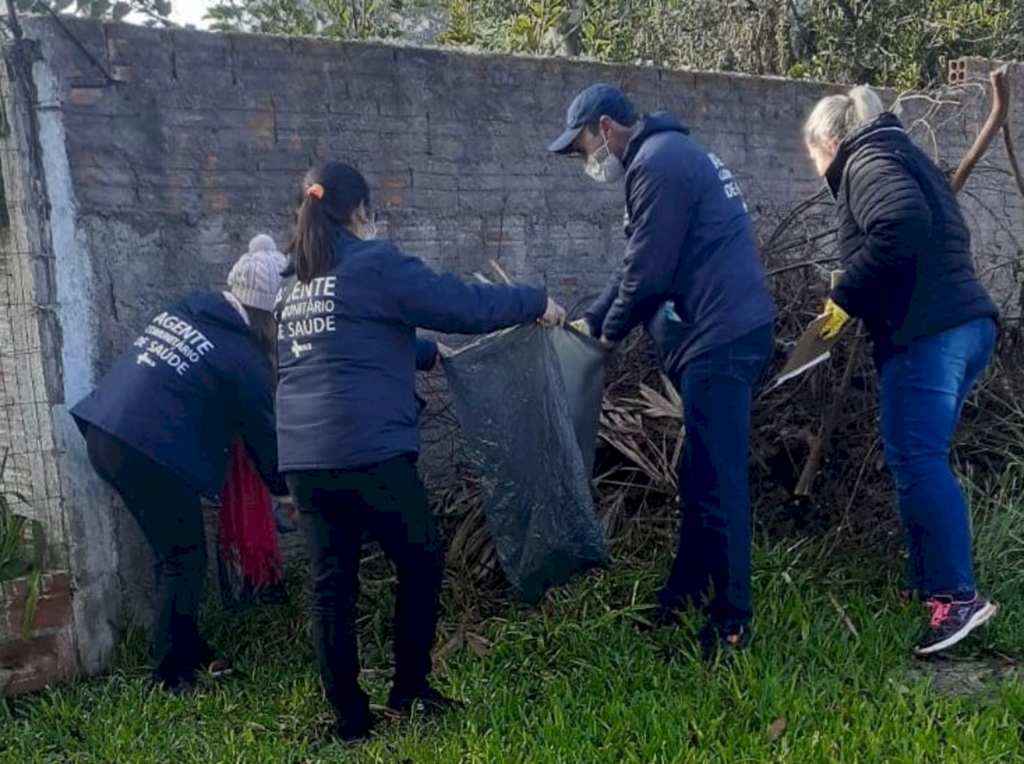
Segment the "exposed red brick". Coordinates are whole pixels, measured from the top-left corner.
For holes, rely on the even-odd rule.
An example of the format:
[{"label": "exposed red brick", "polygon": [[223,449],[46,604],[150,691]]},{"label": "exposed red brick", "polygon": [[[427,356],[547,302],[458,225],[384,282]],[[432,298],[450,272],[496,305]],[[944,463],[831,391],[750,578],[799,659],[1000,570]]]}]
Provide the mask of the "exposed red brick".
[{"label": "exposed red brick", "polygon": [[103,92],[102,88],[82,87],[80,88],[71,88],[68,92],[66,101],[69,105],[80,106],[88,106],[97,103],[103,97]]},{"label": "exposed red brick", "polygon": [[276,120],[274,112],[271,110],[253,113],[249,115],[246,120],[247,128],[255,134],[259,145],[264,148],[269,148],[273,146],[275,142],[275,132]]},{"label": "exposed red brick", "polygon": [[70,593],[70,578],[69,574],[65,572],[55,573],[44,576],[43,591],[45,595],[55,597],[62,596],[68,596]]},{"label": "exposed red brick", "polygon": [[69,629],[60,632],[33,636],[29,639],[19,639],[0,642],[0,694],[19,695],[39,691],[53,684],[61,682],[72,676],[75,670],[75,659]]},{"label": "exposed red brick", "polygon": [[[39,601],[31,623],[31,630],[38,631],[61,628],[71,623],[72,611],[71,600],[67,592],[66,593],[40,597]],[[22,616],[18,615],[19,624]]]},{"label": "exposed red brick", "polygon": [[0,643],[0,669],[11,670],[19,670],[35,662],[48,656],[55,656],[57,651],[57,636],[53,634],[46,634],[25,639],[7,640]]},{"label": "exposed red brick", "polygon": [[396,208],[401,207],[403,199],[403,193],[398,190],[387,190],[382,193],[382,202],[381,206],[385,208]]},{"label": "exposed red brick", "polygon": [[130,82],[138,79],[138,68],[130,66],[113,66],[111,69],[111,74],[114,79],[121,82]]},{"label": "exposed red brick", "polygon": [[[65,573],[46,575],[42,582],[42,588],[30,628],[34,631],[59,628],[69,624],[72,616],[69,579]],[[5,582],[0,589],[0,640],[20,639],[22,634],[22,625],[27,589],[27,581],[23,578],[15,581]]]}]

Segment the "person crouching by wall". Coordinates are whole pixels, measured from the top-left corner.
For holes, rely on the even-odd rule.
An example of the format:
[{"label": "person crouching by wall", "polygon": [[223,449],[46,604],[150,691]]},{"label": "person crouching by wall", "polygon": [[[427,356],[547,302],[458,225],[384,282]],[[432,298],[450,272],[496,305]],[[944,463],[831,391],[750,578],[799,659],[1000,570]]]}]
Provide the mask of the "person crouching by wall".
[{"label": "person crouching by wall", "polygon": [[861,86],[844,95],[827,96],[816,104],[805,124],[804,135],[810,157],[836,199],[839,222],[838,245],[844,271],[826,304],[823,336],[835,336],[850,316],[861,318],[870,337],[881,384],[881,430],[886,459],[895,480],[908,549],[908,588],[923,599],[932,613],[914,652],[925,656],[951,647],[993,616],[997,607],[978,593],[974,579],[970,524],[965,497],[949,465],[951,443],[966,398],[992,359],[998,328],[998,310],[974,271],[969,231],[947,178],[923,150],[916,146],[893,113],[885,111],[875,91]]},{"label": "person crouching by wall", "polygon": [[228,669],[198,632],[198,613],[207,571],[207,551],[200,497],[217,501],[224,482],[230,443],[240,433],[272,495],[286,495],[287,487],[277,468],[277,446],[273,399],[273,373],[267,356],[274,334],[265,335],[254,322],[260,314],[270,314],[281,283],[280,262],[262,251],[246,254],[230,273],[231,291],[191,294],[178,300],[152,318],[135,342],[120,356],[92,392],[70,410],[86,441],[89,460],[100,477],[115,489],[141,529],[155,556],[155,611],[154,680],[173,692],[188,689],[200,667],[217,673]]},{"label": "person crouching by wall", "polygon": [[286,281],[280,306],[279,379],[277,394],[278,431],[281,465],[297,508],[311,559],[314,642],[323,684],[337,719],[336,734],[346,741],[367,736],[372,723],[367,697],[359,687],[356,621],[359,553],[364,529],[377,540],[396,565],[398,582],[394,621],[395,674],[387,705],[394,714],[435,712],[455,704],[429,684],[430,656],[438,615],[444,557],[437,527],[416,467],[420,443],[418,420],[423,405],[415,391],[415,371],[433,368],[438,350],[436,342],[416,336],[416,328],[456,334],[480,334],[535,320],[550,326],[564,321],[564,311],[541,290],[526,286],[470,285],[450,274],[440,274],[386,242],[375,239],[368,183],[356,168],[336,161],[313,168],[303,182],[289,253],[294,274]]}]

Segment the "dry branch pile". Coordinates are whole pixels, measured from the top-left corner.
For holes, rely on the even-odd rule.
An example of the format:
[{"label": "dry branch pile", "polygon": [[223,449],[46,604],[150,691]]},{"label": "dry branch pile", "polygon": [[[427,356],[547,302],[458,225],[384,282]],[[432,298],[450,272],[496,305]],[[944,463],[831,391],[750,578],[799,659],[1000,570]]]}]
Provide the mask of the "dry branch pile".
[{"label": "dry branch pile", "polygon": [[[891,562],[897,558],[900,543],[891,481],[883,463],[878,423],[876,374],[865,343],[848,337],[833,360],[793,382],[758,397],[751,437],[751,471],[755,519],[758,529],[773,540],[799,534],[833,534],[843,549]],[[609,373],[610,384],[601,416],[601,436],[594,480],[598,511],[617,558],[645,559],[672,546],[677,513],[676,475],[683,435],[678,392],[660,371],[646,337],[638,333],[617,353]],[[995,372],[970,401],[958,439],[955,459],[977,482],[999,474],[1010,458],[1024,457],[1024,354],[1018,333],[1011,326],[1004,336]],[[471,592],[501,586],[502,580],[479,501],[476,479],[467,465],[457,462],[456,472],[433,495],[448,536],[448,566],[458,578],[460,594],[476,601]],[[785,356],[786,341],[799,335],[797,324],[823,302],[824,279],[775,278],[776,297],[783,315],[774,369],[780,366]],[[823,422],[835,405],[834,429],[807,496],[797,495],[797,488]],[[849,367],[849,383],[841,401],[836,401],[841,378]]]},{"label": "dry branch pile", "polygon": [[[828,363],[775,390],[761,394],[756,402],[751,440],[751,471],[755,519],[759,532],[775,540],[796,534],[832,534],[836,548],[890,563],[897,561],[900,542],[892,484],[883,462],[877,410],[878,389],[874,366],[858,323]],[[661,372],[646,338],[637,333],[614,356],[609,371],[594,482],[598,510],[616,557],[646,558],[671,546],[676,520],[676,470],[683,441],[678,391]],[[1004,328],[994,372],[969,401],[954,453],[959,467],[978,483],[999,475],[1010,459],[1024,457],[1024,347],[1021,312],[1024,301],[1024,269],[1019,252],[1011,261],[979,268],[988,281],[997,270],[1016,287],[1004,308]],[[772,371],[779,369],[789,346],[824,303],[830,267],[835,266],[834,215],[831,199],[823,193],[782,213],[760,219],[763,252],[781,318],[777,326],[777,351]],[[453,471],[433,493],[449,540],[448,566],[458,580],[456,588],[470,613],[480,602],[479,592],[503,585],[481,508],[475,478],[458,453],[455,418],[444,408],[431,411],[434,442],[457,442],[450,454]],[[1010,131],[991,117],[955,174],[960,186],[985,149],[978,145]]]}]

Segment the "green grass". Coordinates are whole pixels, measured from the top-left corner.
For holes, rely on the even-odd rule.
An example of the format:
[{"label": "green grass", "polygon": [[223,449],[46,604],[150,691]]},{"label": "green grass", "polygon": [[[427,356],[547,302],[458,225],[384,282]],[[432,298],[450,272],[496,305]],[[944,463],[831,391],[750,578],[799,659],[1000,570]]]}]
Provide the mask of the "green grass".
[{"label": "green grass", "polygon": [[[751,650],[706,664],[698,658],[694,637],[698,621],[650,635],[635,629],[665,572],[667,561],[588,576],[553,594],[542,612],[525,614],[513,609],[479,628],[490,649],[460,651],[444,659],[442,687],[469,702],[469,709],[440,720],[384,724],[380,735],[364,746],[346,747],[326,737],[330,714],[318,684],[303,604],[269,608],[235,617],[211,612],[206,619],[215,643],[235,659],[240,674],[193,697],[171,697],[149,686],[144,666],[145,640],[128,634],[121,669],[110,677],[16,701],[0,708],[0,762],[53,763],[374,762],[428,764],[675,762],[1024,762],[1024,689],[1019,678],[990,679],[965,696],[936,691],[931,678],[937,671],[957,685],[958,670],[980,675],[1024,651],[1024,510],[1014,478],[1006,484],[978,500],[979,569],[988,590],[996,595],[1003,609],[991,630],[972,638],[956,658],[924,663],[908,657],[924,614],[897,602],[898,580],[891,573],[864,565],[830,566],[822,545],[806,543],[760,550],[756,558],[756,636]],[[365,680],[376,704],[386,698],[390,595],[385,587],[365,587],[362,619],[364,666],[378,670]],[[301,601],[301,582],[294,582],[293,599]]]}]

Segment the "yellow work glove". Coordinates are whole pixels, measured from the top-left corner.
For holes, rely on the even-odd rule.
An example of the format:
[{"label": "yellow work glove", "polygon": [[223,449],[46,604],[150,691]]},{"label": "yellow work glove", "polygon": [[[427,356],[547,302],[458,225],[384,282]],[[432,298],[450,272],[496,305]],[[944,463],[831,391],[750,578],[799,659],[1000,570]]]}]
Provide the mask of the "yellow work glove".
[{"label": "yellow work glove", "polygon": [[578,332],[587,336],[591,336],[591,330],[588,322],[586,318],[581,318],[570,323],[570,326]]},{"label": "yellow work glove", "polygon": [[823,313],[826,317],[826,320],[821,328],[820,333],[821,338],[826,339],[831,339],[838,335],[844,326],[849,321],[850,316],[837,304],[831,299],[827,299]]}]

